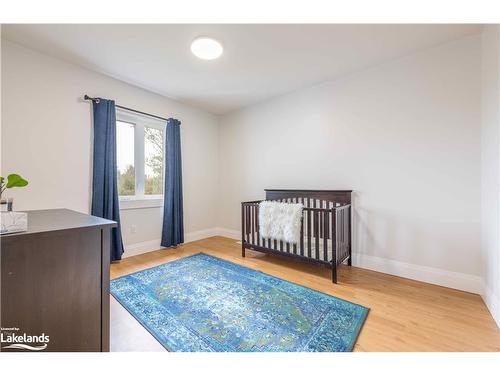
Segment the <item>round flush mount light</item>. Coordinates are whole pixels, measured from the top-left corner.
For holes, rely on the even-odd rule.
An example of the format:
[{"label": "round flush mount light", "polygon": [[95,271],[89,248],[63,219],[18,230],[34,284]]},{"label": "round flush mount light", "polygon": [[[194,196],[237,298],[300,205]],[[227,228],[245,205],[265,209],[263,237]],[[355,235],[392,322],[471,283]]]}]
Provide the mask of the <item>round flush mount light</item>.
[{"label": "round flush mount light", "polygon": [[197,57],[201,59],[208,60],[212,60],[220,57],[223,51],[223,48],[220,42],[212,38],[206,37],[198,37],[192,41],[191,46],[191,50],[193,54]]}]

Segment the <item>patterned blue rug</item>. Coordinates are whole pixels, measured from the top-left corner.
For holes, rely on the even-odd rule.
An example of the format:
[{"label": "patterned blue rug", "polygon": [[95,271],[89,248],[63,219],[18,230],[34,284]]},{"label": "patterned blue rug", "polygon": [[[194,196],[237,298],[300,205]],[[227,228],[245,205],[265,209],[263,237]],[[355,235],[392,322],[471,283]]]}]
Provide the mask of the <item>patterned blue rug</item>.
[{"label": "patterned blue rug", "polygon": [[199,351],[234,352],[245,351],[268,352],[301,351],[313,352],[351,351],[368,313],[366,308],[215,257],[201,253],[122,277],[111,281],[111,293],[168,351]]}]

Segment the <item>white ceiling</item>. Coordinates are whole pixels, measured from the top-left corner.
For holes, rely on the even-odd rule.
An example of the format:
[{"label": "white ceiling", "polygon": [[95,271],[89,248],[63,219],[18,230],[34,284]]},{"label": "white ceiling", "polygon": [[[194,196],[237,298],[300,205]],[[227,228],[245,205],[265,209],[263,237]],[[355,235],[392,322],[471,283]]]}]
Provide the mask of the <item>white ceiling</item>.
[{"label": "white ceiling", "polygon": [[[480,32],[480,25],[2,25],[2,37],[53,56],[69,61],[178,100],[220,114],[285,93],[371,66],[455,39]],[[224,44],[224,53],[220,59],[211,61],[199,60],[190,53],[190,41],[199,35],[212,36]]]}]

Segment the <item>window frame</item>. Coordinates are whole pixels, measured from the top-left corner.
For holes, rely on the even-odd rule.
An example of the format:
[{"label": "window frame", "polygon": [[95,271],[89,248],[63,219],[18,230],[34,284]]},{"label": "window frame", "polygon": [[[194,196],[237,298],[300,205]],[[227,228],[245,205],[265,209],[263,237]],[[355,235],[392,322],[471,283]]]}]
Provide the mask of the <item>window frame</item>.
[{"label": "window frame", "polygon": [[[134,159],[135,181],[135,195],[131,196],[119,196],[119,201],[120,209],[131,209],[155,207],[159,207],[163,206],[163,194],[151,195],[144,194],[145,182],[145,127],[149,127],[157,129],[163,132],[163,162],[165,162],[166,142],[165,132],[167,127],[162,121],[143,115],[138,114],[122,109],[116,108],[116,121],[128,123],[134,125]],[[164,190],[164,182],[165,176],[162,172],[162,185]]]}]

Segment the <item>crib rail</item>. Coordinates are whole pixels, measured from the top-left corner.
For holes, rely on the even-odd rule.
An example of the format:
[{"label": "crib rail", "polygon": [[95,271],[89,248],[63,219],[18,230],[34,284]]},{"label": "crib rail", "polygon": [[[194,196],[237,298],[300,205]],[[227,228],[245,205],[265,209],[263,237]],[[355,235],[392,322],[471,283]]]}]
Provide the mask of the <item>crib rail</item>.
[{"label": "crib rail", "polygon": [[259,201],[242,202],[241,218],[242,228],[242,253],[243,257],[245,248],[299,258],[303,260],[335,267],[348,259],[349,265],[351,261],[351,204],[340,203],[310,198],[295,197],[297,198],[274,199],[274,201],[293,203],[300,203],[304,205],[302,216],[300,241],[296,244],[292,244],[261,237],[259,231]]}]

